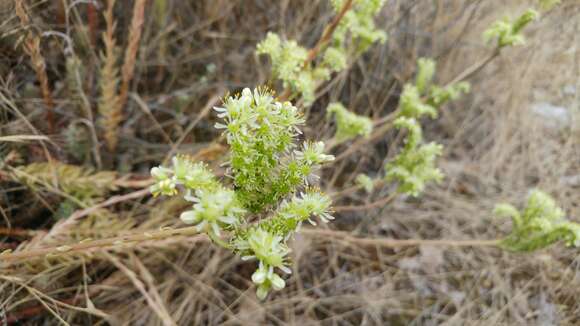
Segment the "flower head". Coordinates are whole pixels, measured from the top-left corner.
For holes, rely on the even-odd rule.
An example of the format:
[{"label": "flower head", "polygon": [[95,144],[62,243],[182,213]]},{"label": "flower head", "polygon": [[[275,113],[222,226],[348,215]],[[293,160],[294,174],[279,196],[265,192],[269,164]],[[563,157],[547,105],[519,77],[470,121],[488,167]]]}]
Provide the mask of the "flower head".
[{"label": "flower head", "polygon": [[507,17],[492,24],[491,27],[486,30],[483,35],[485,40],[489,41],[493,39],[497,39],[497,45],[499,48],[507,46],[511,46],[520,45],[525,43],[525,39],[521,32],[525,26],[539,17],[539,13],[532,9],[528,9],[516,19],[512,21]]},{"label": "flower head", "polygon": [[400,103],[399,107],[400,111],[399,116],[401,117],[414,118],[419,118],[424,115],[428,115],[432,118],[436,118],[438,114],[434,106],[432,106],[423,102],[418,88],[416,85],[406,84],[403,89],[403,92],[400,99]]},{"label": "flower head", "polygon": [[172,170],[162,167],[155,167],[151,169],[151,174],[156,182],[155,184],[150,187],[150,190],[153,195],[156,196],[160,194],[167,195],[171,196],[177,194],[176,184],[174,180],[171,176]]},{"label": "flower head", "polygon": [[180,219],[187,224],[197,224],[198,230],[209,232],[218,236],[220,235],[220,229],[224,226],[232,226],[240,223],[240,217],[246,212],[243,208],[239,206],[234,192],[226,189],[218,188],[213,191],[201,190],[197,190],[194,196],[186,196],[187,200],[194,202],[193,209],[182,213]]},{"label": "flower head", "polygon": [[424,189],[427,182],[434,181],[438,182],[443,178],[443,174],[435,165],[436,158],[441,155],[443,149],[441,145],[434,143],[422,144],[422,134],[421,127],[415,119],[401,117],[395,121],[395,125],[400,128],[404,128],[408,129],[408,134],[405,146],[395,159],[386,165],[386,181],[395,180],[399,182],[399,191],[414,196],[418,196]]},{"label": "flower head", "polygon": [[268,294],[269,290],[272,288],[277,291],[282,290],[285,286],[285,282],[278,274],[274,273],[273,267],[265,265],[261,260],[258,268],[252,275],[252,280],[258,287],[256,292],[257,296],[260,300],[264,300]]},{"label": "flower head", "polygon": [[360,136],[368,137],[372,131],[373,127],[373,124],[371,119],[367,117],[361,116],[349,111],[340,103],[331,103],[327,109],[328,115],[334,114],[336,117],[337,129],[335,137],[338,142],[342,142]]},{"label": "flower head", "polygon": [[580,247],[580,224],[566,220],[564,211],[557,205],[554,199],[547,194],[537,189],[535,189],[530,192],[525,208],[519,211],[513,206],[505,203],[496,205],[494,213],[499,216],[512,218],[512,230],[510,234],[501,241],[501,245],[508,250],[519,251],[531,251],[546,247],[562,239],[567,245]]},{"label": "flower head", "polygon": [[299,160],[305,161],[310,164],[321,164],[335,160],[333,155],[324,154],[324,146],[325,148],[324,142],[320,141],[318,142],[305,142],[301,151],[296,151],[294,152]]},{"label": "flower head", "polygon": [[186,156],[182,155],[178,155],[172,159],[173,165],[174,181],[179,184],[183,184],[186,188],[191,190],[212,188],[217,185],[215,177],[203,162],[195,162]]},{"label": "flower head", "polygon": [[248,229],[247,238],[237,243],[237,249],[249,254],[243,257],[244,260],[255,258],[259,261],[259,266],[252,276],[252,281],[258,285],[257,295],[260,299],[264,299],[270,289],[280,290],[285,287],[285,283],[283,279],[274,272],[274,268],[278,268],[287,273],[292,272],[286,265],[286,257],[290,250],[283,242],[282,236],[275,235],[267,231],[260,227]]}]

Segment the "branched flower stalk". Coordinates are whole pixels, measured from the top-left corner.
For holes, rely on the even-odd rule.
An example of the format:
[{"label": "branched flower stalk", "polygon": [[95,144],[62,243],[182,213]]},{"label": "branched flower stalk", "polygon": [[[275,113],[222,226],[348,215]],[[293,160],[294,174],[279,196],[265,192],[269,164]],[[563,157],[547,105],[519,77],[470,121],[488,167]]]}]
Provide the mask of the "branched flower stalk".
[{"label": "branched flower stalk", "polygon": [[494,212],[497,216],[511,218],[512,222],[512,230],[510,234],[500,241],[500,246],[505,249],[518,252],[528,252],[541,249],[559,241],[564,241],[567,246],[571,246],[580,247],[580,224],[570,221],[565,218],[565,213],[549,195],[537,189],[533,189],[530,193],[525,207],[520,211],[510,204],[505,203],[496,205]]},{"label": "branched flower stalk", "polygon": [[296,143],[296,137],[301,134],[299,127],[304,122],[298,109],[289,102],[279,102],[275,100],[272,92],[265,88],[258,88],[253,91],[245,88],[241,94],[228,97],[221,107],[214,108],[223,122],[216,123],[215,127],[222,130],[230,149],[229,159],[226,164],[229,170],[228,174],[233,184],[233,188],[227,187],[215,177],[206,165],[181,155],[174,157],[172,168],[162,167],[153,168],[151,172],[157,183],[150,188],[154,195],[174,195],[182,191],[186,200],[193,202],[192,209],[181,214],[180,218],[185,224],[195,224],[197,230],[206,234],[217,244],[238,253],[245,259],[258,259],[258,268],[251,278],[258,287],[257,296],[264,300],[270,289],[281,290],[286,284],[277,273],[277,269],[289,274],[288,257],[289,250],[286,243],[305,220],[315,225],[314,216],[325,222],[334,219],[330,214],[331,201],[329,197],[310,186],[317,168],[322,164],[334,160],[333,156],[324,154],[324,143],[305,141],[300,147]]},{"label": "branched flower stalk", "polygon": [[301,46],[294,40],[284,40],[277,34],[269,32],[264,40],[258,44],[256,53],[259,55],[264,54],[269,56],[272,64],[272,74],[274,78],[280,80],[285,90],[279,99],[297,98],[299,95],[307,107],[314,102],[316,89],[321,83],[330,79],[332,73],[339,72],[347,68],[349,56],[357,56],[369,49],[372,44],[386,41],[386,34],[382,31],[375,28],[373,17],[379,12],[385,0],[333,0],[332,4],[336,14],[334,18],[324,31],[319,40],[313,48],[309,50]]}]

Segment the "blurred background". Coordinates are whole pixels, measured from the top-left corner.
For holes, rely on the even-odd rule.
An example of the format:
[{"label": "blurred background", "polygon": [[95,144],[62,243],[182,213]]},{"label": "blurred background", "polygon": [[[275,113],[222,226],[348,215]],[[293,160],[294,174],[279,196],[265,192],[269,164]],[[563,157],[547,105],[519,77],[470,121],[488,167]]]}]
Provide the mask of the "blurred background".
[{"label": "blurred background", "polygon": [[[106,1],[4,1],[0,3],[0,137],[0,248],[22,250],[90,238],[97,239],[142,230],[179,226],[178,214],[190,205],[179,198],[153,198],[148,194],[149,170],[176,153],[187,153],[209,163],[218,173],[227,148],[219,141],[212,109],[227,94],[264,84],[282,90],[270,77],[269,60],[255,55],[255,46],[270,30],[311,48],[334,15],[328,0],[279,0],[153,0],[117,1],[110,16],[115,25],[113,66],[133,61],[116,76],[127,95],[121,116],[98,109],[107,85],[101,76],[106,57]],[[170,239],[119,249],[30,261],[0,268],[0,321],[13,324],[130,325],[261,325],[265,324],[348,325],[580,325],[578,250],[559,245],[531,254],[514,254],[493,248],[424,246],[397,248],[362,245],[328,237],[299,235],[292,243],[292,271],[286,288],[260,303],[250,279],[255,266],[199,237]],[[539,188],[554,196],[572,220],[580,221],[580,51],[580,2],[565,0],[525,29],[527,44],[507,49],[470,79],[471,93],[443,107],[438,119],[424,121],[425,138],[446,146],[438,165],[446,175],[443,183],[430,185],[420,198],[400,197],[384,207],[336,213],[336,221],[323,227],[350,232],[360,238],[483,240],[498,238],[510,231],[510,221],[493,218],[491,211],[497,202],[523,203],[531,188]],[[417,58],[432,57],[437,63],[436,81],[444,84],[489,55],[493,47],[483,41],[482,33],[495,19],[519,15],[532,1],[387,0],[376,24],[388,33],[388,42],[376,45],[327,83],[308,112],[305,136],[310,139],[330,139],[336,127],[325,119],[327,103],[339,100],[352,111],[377,119],[395,111],[403,85],[414,78]],[[322,169],[321,188],[332,193],[349,186],[360,172],[379,177],[385,162],[397,153],[397,133],[393,131],[329,168]],[[342,198],[335,205],[360,205],[385,197],[388,187],[369,196],[361,191]],[[132,19],[136,2],[142,3],[142,26]],[[335,156],[348,148],[348,144],[332,149]],[[113,132],[106,122],[121,121]],[[109,147],[107,137],[116,138],[114,148]]]}]

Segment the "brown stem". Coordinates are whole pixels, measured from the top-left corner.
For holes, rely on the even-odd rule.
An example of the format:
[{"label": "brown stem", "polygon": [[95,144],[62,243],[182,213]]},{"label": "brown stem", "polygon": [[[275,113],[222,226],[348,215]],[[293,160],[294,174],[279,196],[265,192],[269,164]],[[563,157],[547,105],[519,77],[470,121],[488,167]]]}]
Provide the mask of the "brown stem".
[{"label": "brown stem", "polygon": [[[46,311],[46,307],[43,305],[38,305],[24,308],[14,313],[9,314],[6,319],[7,324],[11,324],[21,322],[25,319],[31,318],[36,316]],[[76,297],[70,298],[59,301],[67,304],[71,304],[71,305],[75,303],[77,299]]]},{"label": "brown stem", "polygon": [[338,206],[334,207],[334,211],[337,212],[356,211],[365,210],[382,207],[390,202],[395,199],[398,193],[394,192],[389,195],[374,202],[362,205],[360,205]]},{"label": "brown stem", "polygon": [[[317,56],[323,47],[330,41],[333,34],[340,22],[344,16],[351,8],[353,4],[353,0],[347,0],[342,7],[340,11],[333,19],[330,24],[326,27],[321,36],[317,42],[314,47],[309,50],[308,55],[303,64],[304,67],[308,66]],[[290,89],[286,88],[283,92],[278,98],[278,101],[285,101],[289,99],[292,94]]]},{"label": "brown stem", "polygon": [[314,60],[324,45],[325,45],[329,42],[334,32],[338,26],[340,22],[344,16],[353,5],[353,0],[347,0],[344,4],[340,11],[334,18],[330,24],[326,27],[322,35],[316,44],[313,48],[309,50],[308,56],[304,63],[304,66],[308,65],[312,60]]},{"label": "brown stem", "polygon": [[353,244],[365,246],[374,246],[392,248],[427,245],[434,246],[467,247],[490,246],[498,246],[501,241],[496,239],[492,240],[456,240],[438,239],[434,240],[416,239],[397,239],[375,238],[362,238],[353,236],[348,232],[325,229],[303,229],[301,232],[316,239],[322,239],[331,241],[338,240]]},{"label": "brown stem", "polygon": [[[178,236],[185,236],[200,235],[196,226],[182,228],[138,233],[136,234],[82,242],[76,244],[50,247],[13,253],[6,253],[0,254],[0,259],[4,262],[15,262],[54,255],[87,252],[92,250],[105,249],[123,245],[128,245],[153,240],[160,240]],[[400,247],[424,245],[451,246],[459,247],[474,246],[498,246],[501,240],[447,240],[399,239],[367,238],[361,238],[350,235],[348,232],[319,229],[305,229],[301,231],[304,235],[313,236],[319,240],[322,236],[332,240],[340,240],[359,245],[389,247]]]},{"label": "brown stem", "polygon": [[117,246],[123,246],[153,240],[160,240],[178,236],[190,236],[200,234],[196,226],[192,226],[176,229],[168,229],[156,231],[144,232],[128,235],[89,241],[84,241],[74,244],[48,247],[28,250],[12,253],[6,253],[0,254],[0,261],[5,262],[14,262],[53,255],[88,252],[92,250],[109,248]]},{"label": "brown stem", "polygon": [[0,235],[10,236],[27,237],[31,237],[39,233],[39,231],[23,229],[12,228],[0,227]]},{"label": "brown stem", "polygon": [[[329,195],[334,199],[340,198],[355,192],[363,188],[363,185],[359,184],[358,184],[351,186],[340,191],[333,193]],[[376,179],[374,182],[374,187],[379,187],[383,185],[385,180],[381,179]]]},{"label": "brown stem", "polygon": [[478,72],[482,69],[500,54],[501,50],[498,46],[495,50],[482,60],[471,66],[467,69],[462,72],[458,75],[452,80],[445,85],[445,87],[449,86],[467,79]]}]

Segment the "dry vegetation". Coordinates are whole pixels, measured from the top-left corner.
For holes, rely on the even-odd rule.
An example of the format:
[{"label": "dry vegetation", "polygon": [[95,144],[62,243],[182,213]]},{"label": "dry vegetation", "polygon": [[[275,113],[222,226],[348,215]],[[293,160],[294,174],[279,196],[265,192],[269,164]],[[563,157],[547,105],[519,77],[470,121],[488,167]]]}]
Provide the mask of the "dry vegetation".
[{"label": "dry vegetation", "polygon": [[[525,32],[529,40],[526,46],[508,49],[471,77],[472,93],[443,108],[439,119],[425,123],[426,137],[446,145],[440,166],[447,176],[442,184],[432,185],[419,199],[400,197],[385,205],[367,205],[391,192],[388,187],[370,196],[362,192],[346,193],[334,205],[351,208],[337,211],[334,223],[300,233],[292,246],[293,270],[286,289],[260,303],[249,278],[254,266],[215,246],[204,236],[175,235],[169,238],[83,251],[77,255],[52,254],[18,263],[0,262],[0,323],[97,325],[310,324],[339,325],[580,325],[580,264],[577,250],[558,245],[532,254],[515,254],[458,240],[494,240],[508,232],[511,223],[491,217],[492,208],[499,200],[522,204],[530,188],[539,187],[555,197],[573,221],[580,219],[580,124],[577,119],[580,100],[580,5],[574,0],[565,1]],[[270,82],[268,62],[254,55],[255,45],[271,30],[313,47],[333,15],[326,0],[241,1],[217,0],[191,1],[152,0],[118,1],[12,1],[0,2],[0,248],[23,252],[35,249],[180,226],[179,213],[189,205],[178,198],[163,200],[149,196],[149,169],[177,153],[189,153],[219,169],[225,148],[213,127],[216,118],[210,109],[227,93]],[[402,85],[413,78],[418,57],[433,57],[438,63],[437,81],[443,84],[491,54],[480,34],[495,19],[528,6],[529,2],[388,0],[377,23],[388,32],[389,40],[358,59],[348,70],[333,77],[309,111],[305,134],[312,139],[330,139],[334,126],[324,121],[324,109],[330,101],[340,100],[350,109],[377,119],[395,110]],[[321,187],[331,194],[350,186],[358,173],[375,174],[398,149],[399,135],[393,130],[376,141],[365,144],[323,173]],[[532,109],[542,101],[568,108],[563,119]],[[399,247],[385,239],[447,239]],[[352,146],[339,145],[332,150],[337,157]]]}]

